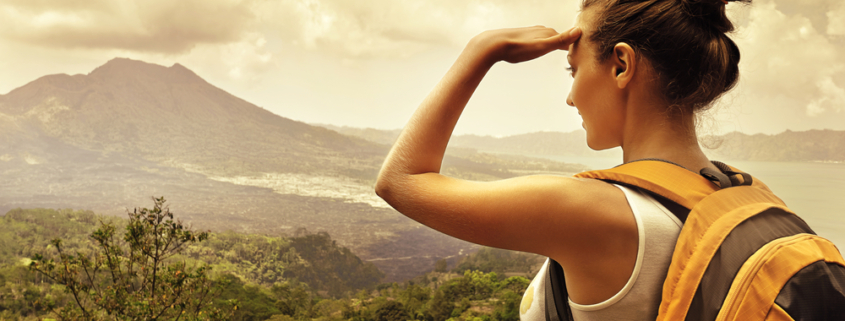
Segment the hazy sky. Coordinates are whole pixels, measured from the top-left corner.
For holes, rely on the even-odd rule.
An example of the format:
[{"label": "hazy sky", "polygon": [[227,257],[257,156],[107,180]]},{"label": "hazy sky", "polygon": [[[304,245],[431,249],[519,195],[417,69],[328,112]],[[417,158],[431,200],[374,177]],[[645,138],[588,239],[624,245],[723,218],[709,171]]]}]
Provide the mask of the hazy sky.
[{"label": "hazy sky", "polygon": [[[75,0],[0,0],[0,93],[4,94],[41,76],[54,73],[85,74],[114,57],[126,57],[169,66],[178,61],[214,85],[280,115],[305,122],[390,129],[402,127],[414,109],[444,73],[471,36],[487,29],[544,24],[562,31],[572,25],[577,9],[576,0]],[[831,128],[845,131],[845,0],[756,0],[749,6],[733,3],[727,7],[740,28],[733,36],[743,51],[741,85],[719,106],[711,132],[741,131],[750,133]],[[569,131],[579,128],[581,121],[574,109],[564,105],[571,81],[565,71],[565,52],[558,52],[536,61],[518,65],[498,64],[485,79],[458,126],[457,133],[506,135],[544,130]]]}]

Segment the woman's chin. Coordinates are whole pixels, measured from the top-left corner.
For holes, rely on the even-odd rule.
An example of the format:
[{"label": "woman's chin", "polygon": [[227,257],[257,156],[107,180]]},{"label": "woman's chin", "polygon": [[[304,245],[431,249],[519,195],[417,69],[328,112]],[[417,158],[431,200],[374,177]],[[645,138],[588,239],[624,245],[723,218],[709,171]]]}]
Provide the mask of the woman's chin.
[{"label": "woman's chin", "polygon": [[595,151],[600,151],[609,149],[614,148],[620,146],[617,144],[609,144],[609,143],[592,140],[590,138],[589,131],[587,134],[587,141],[586,141],[589,148]]}]

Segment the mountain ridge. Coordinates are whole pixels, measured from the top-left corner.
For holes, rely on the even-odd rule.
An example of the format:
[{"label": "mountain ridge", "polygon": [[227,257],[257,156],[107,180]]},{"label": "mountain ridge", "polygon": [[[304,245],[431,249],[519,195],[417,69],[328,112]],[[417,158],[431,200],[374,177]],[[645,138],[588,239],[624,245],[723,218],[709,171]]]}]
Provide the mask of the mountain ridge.
[{"label": "mountain ridge", "polygon": [[[747,134],[738,132],[700,137],[705,153],[714,158],[729,160],[766,161],[831,162],[845,162],[845,131],[825,129],[814,129],[805,131],[793,131],[789,130],[776,134]],[[454,135],[448,145],[453,148],[469,148],[484,152],[524,155],[553,156],[621,157],[621,150],[617,148],[606,151],[592,151],[586,144],[586,134],[582,129],[570,132],[543,131],[500,137],[476,135]],[[316,124],[342,133],[383,144],[391,145],[402,131],[398,129],[387,130]]]},{"label": "mountain ridge", "polygon": [[[3,96],[0,112],[19,126],[33,126],[46,135],[58,138],[68,144],[89,150],[142,154],[145,159],[200,165],[206,171],[217,174],[264,172],[325,172],[333,158],[340,154],[353,159],[361,159],[373,173],[380,164],[375,156],[384,152],[385,147],[279,116],[234,96],[206,82],[190,70],[179,64],[167,67],[126,59],[114,59],[86,75],[53,75],[42,77]],[[262,158],[260,163],[238,167],[237,163],[247,164],[247,158]],[[261,155],[242,156],[262,148]],[[205,150],[227,151],[223,156]],[[172,139],[187,136],[206,139]],[[263,141],[256,141],[253,137],[261,137]],[[165,145],[157,142],[171,140]]]}]

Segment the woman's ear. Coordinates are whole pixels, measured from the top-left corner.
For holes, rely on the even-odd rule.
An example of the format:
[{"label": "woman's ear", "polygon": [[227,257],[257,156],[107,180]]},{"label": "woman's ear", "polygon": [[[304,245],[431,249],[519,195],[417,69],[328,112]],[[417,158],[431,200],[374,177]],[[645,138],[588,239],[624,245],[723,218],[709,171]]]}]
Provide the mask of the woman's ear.
[{"label": "woman's ear", "polygon": [[613,53],[610,58],[612,63],[615,80],[619,88],[626,88],[630,82],[632,80],[637,69],[637,60],[636,53],[631,46],[625,43],[619,43],[614,46]]}]

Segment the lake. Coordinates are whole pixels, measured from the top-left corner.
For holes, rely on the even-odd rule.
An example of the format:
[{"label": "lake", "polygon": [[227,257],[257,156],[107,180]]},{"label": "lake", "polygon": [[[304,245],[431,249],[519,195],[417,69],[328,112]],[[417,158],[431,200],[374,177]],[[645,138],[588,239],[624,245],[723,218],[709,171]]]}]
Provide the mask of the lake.
[{"label": "lake", "polygon": [[[830,240],[842,251],[845,246],[845,163],[778,162],[734,161],[725,161],[730,165],[747,172],[762,181],[794,211],[808,223],[817,234]],[[621,159],[605,157],[583,157],[549,156],[531,155],[564,162],[584,164],[592,168],[609,168],[621,163]]]}]

